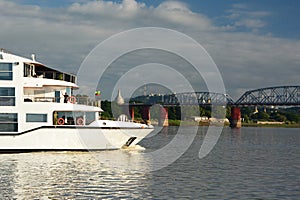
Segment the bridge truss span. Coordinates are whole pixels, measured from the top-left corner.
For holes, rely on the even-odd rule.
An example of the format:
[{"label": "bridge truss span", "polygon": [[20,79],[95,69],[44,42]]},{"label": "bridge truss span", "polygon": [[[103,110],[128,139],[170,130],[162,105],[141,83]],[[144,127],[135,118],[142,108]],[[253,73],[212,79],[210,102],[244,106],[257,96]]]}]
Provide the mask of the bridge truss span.
[{"label": "bridge truss span", "polygon": [[[131,98],[131,102],[137,102],[141,103],[145,105],[149,105],[160,104],[166,106],[187,105],[201,105],[205,106],[214,105],[219,105],[224,106],[228,104],[232,105],[234,104],[234,100],[227,94],[216,93],[212,92],[186,92],[184,93],[178,93],[162,95],[157,95],[139,96],[132,99]],[[135,106],[138,103],[134,103]]]},{"label": "bridge truss span", "polygon": [[300,105],[300,86],[280,86],[276,87],[271,87],[258,89],[245,92],[236,102],[235,104],[238,105],[262,105],[283,106],[291,106]]},{"label": "bridge truss span", "polygon": [[171,95],[166,96],[164,99],[163,104],[166,105],[174,105],[178,104],[183,105],[221,105],[234,104],[234,100],[227,94],[223,94],[211,92],[188,92],[184,93],[179,93]]}]

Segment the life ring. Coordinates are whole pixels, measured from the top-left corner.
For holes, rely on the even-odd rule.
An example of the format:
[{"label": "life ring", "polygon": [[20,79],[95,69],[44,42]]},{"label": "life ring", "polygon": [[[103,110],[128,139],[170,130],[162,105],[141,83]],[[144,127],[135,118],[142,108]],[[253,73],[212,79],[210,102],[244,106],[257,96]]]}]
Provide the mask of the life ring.
[{"label": "life ring", "polygon": [[79,125],[84,125],[84,121],[82,117],[78,117],[76,120],[76,124]]},{"label": "life ring", "polygon": [[76,97],[74,96],[70,96],[69,98],[68,96],[68,101],[73,104],[77,103],[76,102]]},{"label": "life ring", "polygon": [[57,122],[58,125],[64,125],[65,121],[63,118],[59,118]]}]

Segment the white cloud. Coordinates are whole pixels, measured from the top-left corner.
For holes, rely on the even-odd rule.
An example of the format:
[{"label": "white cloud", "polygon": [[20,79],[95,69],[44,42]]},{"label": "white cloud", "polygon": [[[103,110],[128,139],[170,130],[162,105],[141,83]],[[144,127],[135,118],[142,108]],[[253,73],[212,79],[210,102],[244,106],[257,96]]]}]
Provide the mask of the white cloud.
[{"label": "white cloud", "polygon": [[75,13],[85,15],[103,16],[122,17],[126,17],[130,18],[135,16],[140,10],[141,9],[145,8],[145,4],[143,3],[139,3],[133,0],[124,0],[120,3],[116,3],[111,1],[95,1],[84,3],[86,4],[75,3],[69,7],[68,11],[72,13]]},{"label": "white cloud", "polygon": [[[226,31],[226,28],[216,26],[211,19],[200,13],[192,12],[188,5],[175,1],[166,1],[156,7],[150,6],[131,0],[125,0],[119,3],[108,1],[90,1],[83,3],[75,3],[67,8],[44,8],[36,6],[22,5],[8,1],[0,1],[0,16],[1,20],[0,47],[25,56],[36,53],[39,61],[67,71],[76,72],[85,56],[99,43],[115,33],[133,28],[147,26],[156,26],[173,29],[184,32],[202,44],[207,50],[220,68],[226,85],[230,92],[235,95],[239,91],[273,85],[299,84],[299,80],[300,52],[300,41],[276,38],[271,35],[261,35],[253,33]],[[245,27],[251,30],[260,29],[268,24],[262,19],[271,15],[268,11],[251,11],[247,4],[234,5],[228,16],[234,22],[235,26]]]},{"label": "white cloud", "polygon": [[187,6],[186,4],[180,2],[174,1],[167,1],[162,3],[155,9],[153,14],[160,17],[160,18],[168,21],[172,23],[180,24],[184,26],[194,26],[198,28],[196,29],[208,30],[213,28],[213,26],[211,22],[208,18],[201,14],[192,12]]},{"label": "white cloud", "polygon": [[244,19],[240,20],[236,22],[235,21],[235,26],[244,26],[251,29],[260,28],[264,27],[266,24],[265,22],[259,19]]},{"label": "white cloud", "polygon": [[251,30],[256,32],[258,29],[267,26],[267,24],[264,20],[265,17],[271,16],[271,13],[267,11],[252,11],[250,7],[248,5],[244,4],[234,4],[231,9],[227,11],[230,14],[226,17],[232,20],[235,27],[243,27]]},{"label": "white cloud", "polygon": [[197,26],[198,30],[200,28],[204,30],[212,29],[213,26],[210,20],[205,16],[198,13],[194,13],[189,9],[187,5],[181,2],[175,1],[167,1],[162,3],[157,7],[148,7],[143,3],[139,3],[134,0],[124,0],[120,3],[117,3],[109,1],[94,1],[82,4],[76,3],[69,7],[68,10],[69,14],[80,15],[82,19],[91,20],[91,19],[95,20],[96,19],[100,21],[106,20],[111,21],[111,19],[117,19],[123,22],[128,22],[128,20],[134,20],[128,23],[135,23],[140,24],[144,26],[152,26],[154,22],[156,26],[164,25],[167,23],[171,23],[174,27],[179,26]]},{"label": "white cloud", "polygon": [[8,1],[2,1],[4,0],[0,1],[0,7],[1,15],[12,16],[16,16],[14,17],[21,16],[25,17],[28,16],[38,16],[41,10],[40,7],[36,6],[31,6],[29,5],[25,6],[19,5],[15,3]]}]

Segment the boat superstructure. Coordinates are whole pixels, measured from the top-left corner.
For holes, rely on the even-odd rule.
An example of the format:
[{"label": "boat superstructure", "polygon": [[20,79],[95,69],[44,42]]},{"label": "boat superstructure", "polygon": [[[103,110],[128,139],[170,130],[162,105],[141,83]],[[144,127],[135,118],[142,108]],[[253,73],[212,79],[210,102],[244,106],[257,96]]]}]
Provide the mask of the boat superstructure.
[{"label": "boat superstructure", "polygon": [[98,120],[99,114],[102,110],[101,107],[85,105],[78,103],[73,95],[73,90],[79,88],[76,82],[76,76],[56,70],[36,61],[34,55],[29,59],[1,50],[0,53],[0,151],[29,151],[52,150],[93,150],[118,149],[122,147],[136,144],[152,131],[150,127],[144,124],[129,122],[123,122],[104,120]]}]

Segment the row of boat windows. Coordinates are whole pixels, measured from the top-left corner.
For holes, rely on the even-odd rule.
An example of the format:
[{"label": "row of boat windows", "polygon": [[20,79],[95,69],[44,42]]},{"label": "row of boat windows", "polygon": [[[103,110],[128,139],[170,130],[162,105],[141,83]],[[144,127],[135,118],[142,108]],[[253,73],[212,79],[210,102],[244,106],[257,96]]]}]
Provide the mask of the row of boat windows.
[{"label": "row of boat windows", "polygon": [[[15,100],[16,102],[15,93],[15,88],[11,87],[0,87],[0,106],[15,106]],[[55,97],[35,97],[34,99],[26,98],[23,100],[26,102],[38,101],[41,102],[60,102],[61,97],[61,92],[59,91],[55,91]],[[37,96],[40,94],[44,94],[45,92],[45,90],[35,90],[34,93],[35,96]],[[72,94],[72,92],[70,88],[66,88],[66,90],[68,94]]]},{"label": "row of boat windows", "polygon": [[53,113],[53,124],[56,125],[88,125],[94,121],[96,120],[95,112],[91,112],[69,111],[58,111]]},{"label": "row of boat windows", "polygon": [[75,76],[57,71],[43,66],[35,66],[32,64],[28,64],[24,63],[24,77],[36,77],[49,79],[62,80],[69,82],[75,83],[76,78],[75,77]]},{"label": "row of boat windows", "polygon": [[[82,112],[62,111],[55,111],[53,114],[53,125],[88,125],[94,121],[95,121],[96,115],[95,117],[95,112]],[[18,132],[18,114],[16,113],[0,113],[0,132]],[[26,122],[29,123],[37,122],[42,123],[46,123],[48,120],[48,116],[47,114],[27,113],[26,116]]]},{"label": "row of boat windows", "polygon": [[0,132],[17,132],[18,130],[18,117],[17,113],[0,113]]},{"label": "row of boat windows", "polygon": [[15,106],[15,88],[11,87],[0,87],[0,106]]},{"label": "row of boat windows", "polygon": [[12,80],[13,78],[13,76],[12,63],[0,63],[0,80]]},{"label": "row of boat windows", "polygon": [[[18,130],[18,114],[16,113],[0,113],[0,132],[17,132]],[[26,122],[47,122],[47,114],[26,114]]]}]

